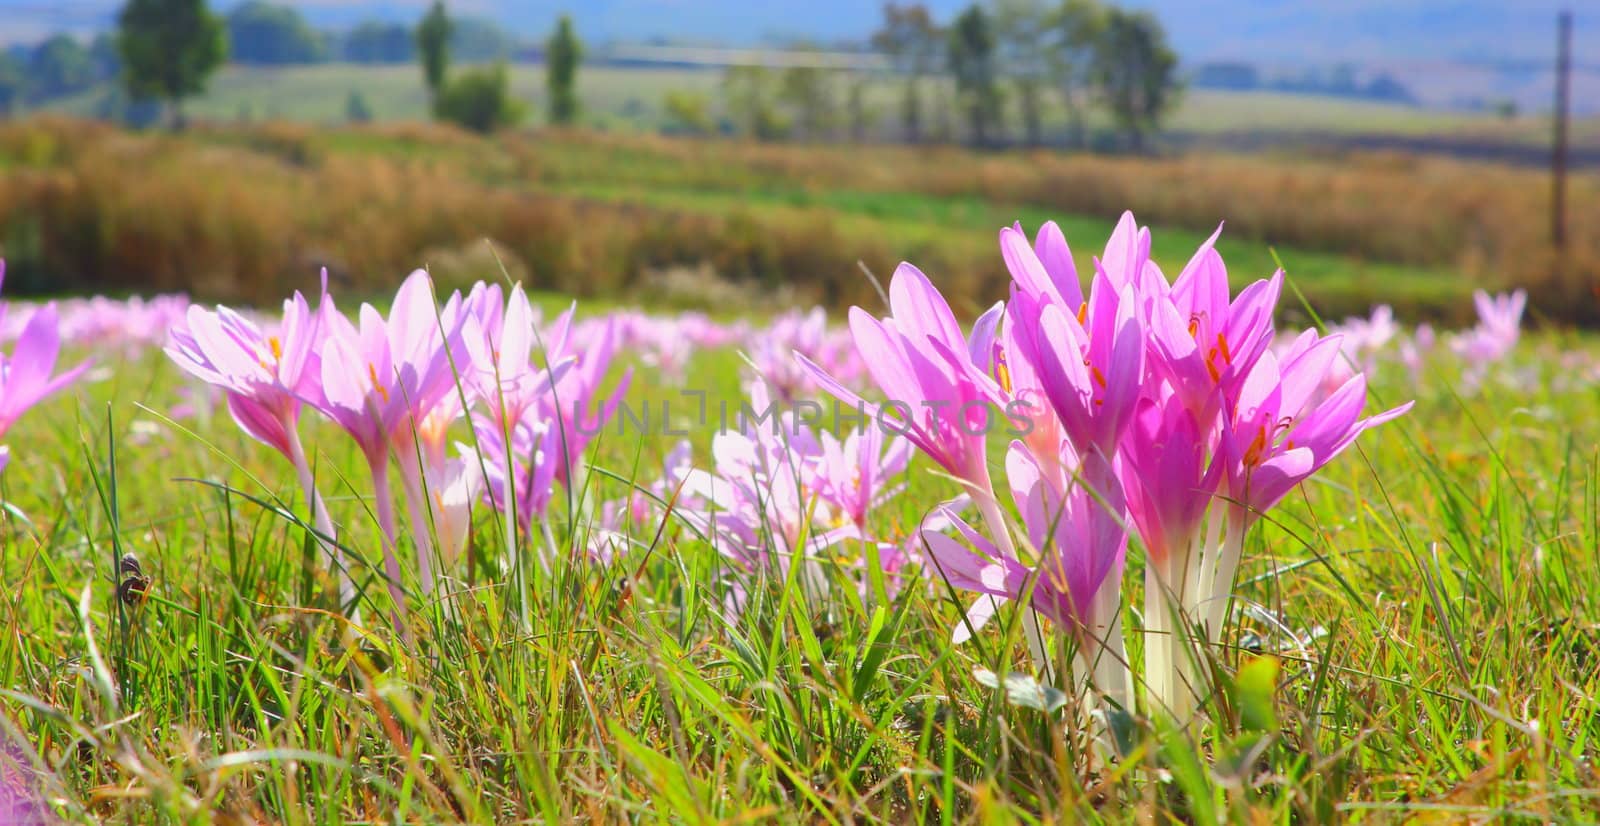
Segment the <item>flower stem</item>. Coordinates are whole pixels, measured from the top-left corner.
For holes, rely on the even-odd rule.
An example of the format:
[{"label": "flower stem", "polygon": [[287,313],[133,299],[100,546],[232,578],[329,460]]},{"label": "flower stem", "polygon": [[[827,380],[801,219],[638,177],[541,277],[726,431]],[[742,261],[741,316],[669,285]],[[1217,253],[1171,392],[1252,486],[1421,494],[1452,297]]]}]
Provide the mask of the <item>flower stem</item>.
[{"label": "flower stem", "polygon": [[356,597],[354,582],[350,574],[348,561],[342,549],[337,544],[337,534],[326,507],[315,485],[314,478],[296,427],[286,421],[290,462],[294,467],[316,532],[327,539],[318,538],[318,543],[328,556],[336,570],[339,598],[341,610],[351,610]]},{"label": "flower stem", "polygon": [[396,552],[394,504],[387,475],[387,461],[373,464],[371,470],[373,478],[376,515],[383,535],[384,566],[388,589],[393,605],[393,623],[397,632],[409,640],[409,632],[405,620],[406,604],[401,571]]},{"label": "flower stem", "polygon": [[[968,482],[968,491],[988,526],[1000,553],[1010,559],[1018,559],[1010,533],[999,503],[992,490]],[[1023,630],[1028,644],[1030,654],[1044,672],[1047,681],[1054,681],[1053,669],[1036,613],[1030,605],[1021,604]]]}]

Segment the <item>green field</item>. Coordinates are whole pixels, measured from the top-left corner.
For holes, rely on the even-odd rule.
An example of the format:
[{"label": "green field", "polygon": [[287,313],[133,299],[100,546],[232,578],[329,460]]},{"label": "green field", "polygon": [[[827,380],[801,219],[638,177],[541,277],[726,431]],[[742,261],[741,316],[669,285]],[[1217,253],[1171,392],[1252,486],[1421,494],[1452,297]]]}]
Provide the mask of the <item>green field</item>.
[{"label": "green field", "polygon": [[[1600,470],[1593,452],[1600,405],[1561,365],[1594,362],[1594,342],[1539,337],[1492,371],[1485,393],[1468,392],[1443,353],[1418,387],[1392,362],[1375,376],[1379,400],[1418,399],[1412,415],[1373,434],[1282,505],[1246,544],[1239,596],[1263,611],[1243,617],[1215,657],[1224,681],[1205,722],[1176,733],[1140,722],[1128,757],[1112,772],[1074,741],[1071,715],[1009,703],[974,674],[1027,667],[1019,631],[994,624],[969,645],[948,644],[965,602],[933,580],[912,582],[885,611],[844,595],[813,608],[794,580],[756,578],[751,608],[731,619],[713,582],[720,555],[674,519],[633,529],[650,551],[607,565],[574,558],[531,572],[528,627],[517,619],[492,516],[480,508],[472,551],[450,570],[465,590],[450,600],[422,598],[408,573],[415,644],[401,646],[386,627],[387,604],[375,569],[357,564],[364,621],[343,618],[300,519],[288,464],[238,433],[224,414],[167,422],[186,385],[159,353],[101,353],[104,379],[49,402],[9,434],[1,611],[11,632],[0,639],[0,716],[14,789],[37,789],[70,821],[117,823],[281,822],[285,823],[614,821],[1007,822],[1042,820],[1314,822],[1426,819],[1588,822],[1596,815],[1594,763],[1600,748],[1600,670],[1596,670]],[[345,545],[372,562],[379,545],[364,468],[347,439],[325,422],[302,425]],[[651,481],[666,440],[600,441],[587,487],[596,499],[623,495],[626,480]],[[897,537],[952,486],[919,459],[907,493],[874,513],[874,524]],[[698,353],[686,384],[738,400],[740,361],[729,350]],[[137,607],[116,598],[119,556],[140,558],[150,597]],[[636,403],[675,392],[676,384],[645,370],[628,396]],[[565,504],[549,520],[555,543],[584,541]],[[836,596],[853,588],[843,555],[828,570]],[[1254,662],[1267,687],[1232,683],[1235,669]],[[709,434],[694,432],[700,462]]]},{"label": "green field", "polygon": [[[1268,132],[1469,136],[1516,141],[1547,141],[1548,127],[1542,118],[1528,116],[1507,122],[1488,115],[1442,112],[1397,105],[1265,92],[1241,93],[1203,90],[1186,92],[1165,128],[1185,133]],[[193,115],[210,119],[284,119],[317,123],[343,123],[348,95],[359,91],[378,120],[427,118],[427,99],[417,67],[330,64],[281,68],[227,67],[211,81],[209,91],[188,105]],[[715,69],[587,67],[579,73],[579,91],[591,125],[625,129],[657,130],[662,123],[661,101],[669,91],[697,92],[717,101],[722,74]],[[876,122],[890,123],[898,110],[898,89],[887,80],[873,81],[867,97]],[[512,88],[517,97],[539,104],[544,94],[542,66],[517,65],[512,67]],[[89,115],[105,90],[96,90],[53,104],[52,109]],[[1575,138],[1580,142],[1600,139],[1600,120],[1579,121]],[[1052,100],[1046,113],[1047,129],[1063,125],[1064,114]],[[1094,111],[1089,124],[1097,129],[1110,126],[1103,113]]]}]

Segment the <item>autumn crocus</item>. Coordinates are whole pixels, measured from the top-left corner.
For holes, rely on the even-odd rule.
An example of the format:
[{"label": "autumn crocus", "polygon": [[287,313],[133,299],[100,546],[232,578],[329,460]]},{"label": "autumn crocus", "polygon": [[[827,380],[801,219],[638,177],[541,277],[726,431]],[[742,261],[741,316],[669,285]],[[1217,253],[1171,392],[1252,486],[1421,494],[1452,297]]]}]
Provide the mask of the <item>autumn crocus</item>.
[{"label": "autumn crocus", "polygon": [[1027,553],[1008,552],[960,518],[946,512],[945,519],[956,527],[964,543],[939,531],[922,532],[931,564],[953,587],[985,595],[955,637],[958,641],[1006,602],[1025,599],[1028,607],[1055,624],[1074,641],[1081,672],[1122,701],[1126,694],[1126,665],[1122,650],[1118,581],[1129,540],[1121,525],[1125,506],[1120,482],[1110,461],[1094,453],[1066,460],[1078,471],[1065,489],[1057,489],[1022,442],[1014,442],[1007,455],[1007,477],[1028,538]]},{"label": "autumn crocus", "polygon": [[[52,302],[33,310],[22,328],[12,352],[8,355],[0,353],[0,439],[4,436],[23,414],[44,399],[76,380],[88,369],[89,363],[84,362],[60,374],[52,376],[60,351],[59,323],[56,306]],[[0,284],[4,284],[5,262],[0,258]],[[8,450],[0,459],[0,470],[9,459]]]},{"label": "autumn crocus", "polygon": [[858,307],[850,310],[850,326],[855,345],[879,390],[888,398],[884,404],[870,404],[802,355],[795,356],[813,373],[824,390],[870,416],[873,425],[900,433],[960,482],[995,530],[1004,522],[994,495],[986,457],[986,437],[991,428],[991,405],[1005,402],[999,387],[976,363],[979,358],[987,363],[1003,306],[998,304],[978,320],[969,339],[962,331],[944,298],[920,270],[904,263],[895,272],[889,288],[890,317],[877,319]]},{"label": "autumn crocus", "polygon": [[1317,392],[1339,355],[1340,342],[1338,336],[1322,337],[1308,330],[1296,339],[1283,359],[1266,353],[1241,387],[1231,415],[1224,422],[1220,448],[1225,464],[1230,516],[1222,549],[1199,575],[1200,602],[1207,607],[1204,619],[1213,642],[1219,637],[1245,533],[1261,514],[1351,445],[1364,431],[1400,416],[1412,407],[1411,401],[1364,419],[1361,415],[1367,399],[1366,378],[1357,373],[1330,395],[1319,399]]},{"label": "autumn crocus", "polygon": [[455,385],[452,354],[465,358],[460,334],[465,315],[458,313],[451,328],[441,330],[441,314],[435,302],[431,281],[420,269],[407,278],[397,292],[388,319],[367,303],[359,309],[359,328],[327,304],[318,393],[309,401],[350,435],[360,448],[373,478],[376,514],[384,537],[385,572],[396,609],[396,624],[401,625],[405,602],[399,564],[395,552],[395,518],[387,474],[390,450],[415,451],[414,423],[424,419]]},{"label": "autumn crocus", "polygon": [[320,314],[314,313],[298,290],[285,304],[279,329],[271,335],[248,317],[224,306],[209,311],[195,304],[188,307],[183,324],[173,329],[165,352],[176,365],[193,376],[224,391],[227,407],[239,427],[247,434],[280,452],[293,466],[316,530],[330,539],[324,548],[335,558],[342,602],[348,604],[356,595],[343,552],[337,549],[335,528],[315,484],[311,468],[297,430],[303,398],[319,394],[320,373],[317,346],[321,334]]},{"label": "autumn crocus", "polygon": [[1283,275],[1281,269],[1267,279],[1254,282],[1231,299],[1226,266],[1214,247],[1220,228],[1200,247],[1169,290],[1161,279],[1146,281],[1147,293],[1143,298],[1147,309],[1151,365],[1170,386],[1178,401],[1188,408],[1198,422],[1208,426],[1219,411],[1224,398],[1236,392],[1241,382],[1274,339],[1272,316],[1280,294]]}]

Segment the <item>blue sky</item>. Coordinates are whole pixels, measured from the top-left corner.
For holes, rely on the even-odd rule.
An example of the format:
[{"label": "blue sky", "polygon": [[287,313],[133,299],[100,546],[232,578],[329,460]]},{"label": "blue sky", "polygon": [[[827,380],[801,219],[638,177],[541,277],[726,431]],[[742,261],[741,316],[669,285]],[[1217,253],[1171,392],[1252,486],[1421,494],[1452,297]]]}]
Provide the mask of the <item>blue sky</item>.
[{"label": "blue sky", "polygon": [[[1563,5],[1580,6],[1576,35],[1578,59],[1600,64],[1600,3],[1564,3],[1559,0],[1346,0],[1323,2],[1284,0],[1127,0],[1127,5],[1156,12],[1166,24],[1173,41],[1186,60],[1228,58],[1280,64],[1383,60],[1543,60],[1552,52],[1555,10]],[[453,11],[493,18],[526,33],[542,32],[559,12],[572,11],[583,34],[593,40],[639,40],[653,36],[695,38],[724,43],[749,43],[767,37],[806,37],[824,40],[855,38],[872,29],[881,15],[878,0],[585,0],[449,0]],[[0,41],[31,40],[53,30],[87,31],[108,26],[121,0],[0,0]],[[337,26],[372,17],[413,20],[428,0],[289,0],[321,25]],[[968,0],[926,0],[935,13],[947,19]],[[217,3],[227,9],[234,0]]]}]

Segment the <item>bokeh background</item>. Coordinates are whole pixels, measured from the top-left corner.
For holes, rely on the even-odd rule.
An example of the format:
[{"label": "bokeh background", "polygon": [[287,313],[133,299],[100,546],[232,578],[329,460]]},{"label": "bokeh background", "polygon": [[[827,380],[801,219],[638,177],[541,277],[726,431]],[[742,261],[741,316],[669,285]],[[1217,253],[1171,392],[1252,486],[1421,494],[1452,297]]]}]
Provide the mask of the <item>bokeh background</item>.
[{"label": "bokeh background", "polygon": [[[667,0],[385,2],[137,0],[0,1],[0,245],[10,294],[185,292],[196,298],[265,303],[313,282],[323,266],[344,293],[386,294],[409,269],[425,265],[448,287],[505,271],[535,289],[603,300],[737,312],[815,302],[836,307],[873,299],[863,268],[884,277],[900,259],[918,262],[968,314],[999,296],[1006,277],[993,240],[1001,225],[1060,220],[1084,265],[1123,208],[1158,227],[1156,257],[1170,271],[1224,220],[1223,251],[1239,283],[1265,276],[1280,262],[1317,313],[1337,317],[1388,302],[1404,319],[1469,320],[1472,289],[1528,288],[1535,321],[1600,324],[1600,17],[1558,3],[1463,1],[1300,3],[1055,0],[902,3]],[[1565,95],[1561,95],[1561,16],[1569,18]]]}]

